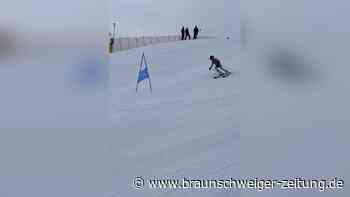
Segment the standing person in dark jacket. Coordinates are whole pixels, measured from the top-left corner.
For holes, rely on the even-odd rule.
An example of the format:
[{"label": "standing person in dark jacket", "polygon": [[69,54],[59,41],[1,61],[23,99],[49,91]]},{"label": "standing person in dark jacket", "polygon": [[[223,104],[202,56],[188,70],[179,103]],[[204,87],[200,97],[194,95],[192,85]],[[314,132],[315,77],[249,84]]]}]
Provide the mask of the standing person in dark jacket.
[{"label": "standing person in dark jacket", "polygon": [[194,37],[193,38],[194,40],[198,38],[199,31],[199,27],[198,29],[197,24],[194,29]]},{"label": "standing person in dark jacket", "polygon": [[185,34],[185,39],[186,41],[188,37],[190,41],[191,40],[191,36],[190,33],[189,28],[186,28],[185,31],[186,36]]},{"label": "standing person in dark jacket", "polygon": [[181,33],[181,40],[184,40],[185,38],[185,28],[186,27],[182,26]]}]

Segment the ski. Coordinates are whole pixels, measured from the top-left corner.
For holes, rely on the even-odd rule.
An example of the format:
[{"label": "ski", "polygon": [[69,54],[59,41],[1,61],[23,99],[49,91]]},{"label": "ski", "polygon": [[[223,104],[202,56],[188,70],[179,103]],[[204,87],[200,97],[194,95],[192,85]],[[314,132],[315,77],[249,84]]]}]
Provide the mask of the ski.
[{"label": "ski", "polygon": [[225,78],[231,75],[233,73],[230,72],[226,72],[228,73],[222,73],[215,76],[214,75],[214,79],[223,78]]}]

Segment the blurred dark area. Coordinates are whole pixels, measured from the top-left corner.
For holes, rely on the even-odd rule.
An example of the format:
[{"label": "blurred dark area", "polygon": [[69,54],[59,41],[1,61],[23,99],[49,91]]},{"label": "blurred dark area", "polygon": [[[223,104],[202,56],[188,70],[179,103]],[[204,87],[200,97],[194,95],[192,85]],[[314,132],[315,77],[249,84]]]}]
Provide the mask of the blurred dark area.
[{"label": "blurred dark area", "polygon": [[107,76],[108,75],[106,66],[103,59],[97,57],[95,58],[89,58],[81,62],[74,66],[72,66],[71,72],[69,76],[70,80],[68,85],[70,90],[71,89],[76,91],[79,90],[87,90],[103,88],[106,84]]},{"label": "blurred dark area", "polygon": [[18,47],[18,35],[13,31],[9,30],[5,30],[1,28],[0,29],[0,61],[7,58],[14,56]]},{"label": "blurred dark area", "polygon": [[315,69],[315,65],[313,65],[309,58],[306,54],[302,54],[301,50],[296,50],[291,47],[275,46],[267,50],[265,58],[265,70],[267,75],[276,80],[286,83],[301,84],[305,84],[312,83],[319,79],[319,72]]}]

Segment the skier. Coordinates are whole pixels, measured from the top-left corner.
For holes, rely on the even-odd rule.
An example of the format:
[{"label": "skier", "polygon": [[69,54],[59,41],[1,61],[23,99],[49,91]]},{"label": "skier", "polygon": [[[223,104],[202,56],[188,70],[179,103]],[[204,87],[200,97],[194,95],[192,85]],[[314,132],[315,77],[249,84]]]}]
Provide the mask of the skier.
[{"label": "skier", "polygon": [[181,33],[181,40],[184,40],[185,38],[185,28],[186,27],[182,26]]},{"label": "skier", "polygon": [[198,29],[197,24],[194,29],[194,38],[192,39],[196,40],[198,37],[199,31],[199,27]]},{"label": "skier", "polygon": [[219,76],[225,77],[231,74],[231,72],[226,69],[224,69],[219,59],[214,57],[212,54],[209,59],[211,60],[211,66],[209,68],[210,71],[215,64],[215,69],[219,75],[216,77],[221,77]]},{"label": "skier", "polygon": [[190,41],[191,40],[191,36],[190,33],[189,28],[186,28],[185,31],[186,36],[185,34],[185,39],[186,41],[188,37]]}]

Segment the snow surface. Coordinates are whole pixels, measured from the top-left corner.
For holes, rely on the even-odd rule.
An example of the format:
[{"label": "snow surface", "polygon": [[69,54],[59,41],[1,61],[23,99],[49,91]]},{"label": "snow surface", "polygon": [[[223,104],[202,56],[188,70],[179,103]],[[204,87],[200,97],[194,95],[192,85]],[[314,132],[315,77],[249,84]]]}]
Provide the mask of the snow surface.
[{"label": "snow surface", "polygon": [[[180,179],[184,177],[193,178],[230,178],[226,175],[238,176],[241,158],[239,124],[238,119],[239,113],[238,109],[240,97],[239,88],[239,53],[240,49],[236,42],[201,40],[158,45],[115,54],[111,59],[110,78],[111,83],[110,91],[111,117],[119,131],[123,133],[110,148],[116,152],[115,158],[120,158],[114,165],[121,167],[117,173],[120,179],[119,184],[125,187],[119,187],[122,196],[237,196],[239,191],[209,191],[163,191],[159,193],[150,190],[140,191],[131,189],[128,181],[133,177],[141,176],[147,178],[168,177],[176,177]],[[223,59],[225,64],[233,71],[233,76],[223,79],[213,79],[214,73],[208,71],[209,63],[209,54],[214,54]],[[147,82],[142,83],[137,94],[135,90],[136,78],[140,60],[143,52],[145,53],[149,66],[153,89],[153,94],[150,93]]]},{"label": "snow surface", "polygon": [[[27,68],[29,75],[23,74],[17,78],[9,78],[15,74],[16,66],[3,69],[2,80],[13,82],[16,89],[5,89],[1,107],[7,111],[15,110],[8,116],[2,111],[0,147],[0,196],[13,197],[21,196],[54,197],[90,197],[101,196],[114,197],[137,196],[143,197],[178,196],[213,196],[217,197],[242,196],[347,196],[346,191],[320,193],[313,191],[283,191],[277,190],[261,192],[230,190],[205,190],[201,191],[185,190],[136,190],[133,186],[133,178],[141,176],[146,179],[153,178],[238,178],[242,177],[255,178],[327,178],[340,177],[346,180],[349,174],[348,141],[348,106],[349,94],[347,90],[346,56],[333,51],[333,56],[338,58],[338,62],[332,62],[331,50],[309,48],[299,51],[282,44],[277,46],[270,43],[249,44],[245,49],[241,49],[238,42],[225,40],[200,40],[162,44],[111,54],[107,97],[100,91],[67,92],[67,80],[60,77],[62,73],[79,73],[89,67],[75,67],[78,71],[74,72],[67,66],[35,67]],[[143,51],[147,57],[154,92],[150,94],[147,82],[142,84],[137,94],[135,90],[138,68]],[[212,71],[208,71],[210,53],[222,59],[223,64],[233,71],[233,75],[227,78],[214,80]],[[40,103],[45,106],[30,114]],[[37,70],[53,75],[38,75]],[[15,83],[20,80],[27,79],[27,83]],[[290,64],[297,66],[297,70],[290,68]],[[46,78],[50,83],[39,83]],[[108,109],[108,117],[104,113],[104,109]],[[27,103],[21,103],[27,96]],[[108,105],[100,104],[107,100]],[[81,84],[73,82],[70,86]]]},{"label": "snow surface", "polygon": [[[349,148],[348,137],[348,112],[346,102],[349,98],[346,82],[346,58],[332,45],[327,45],[327,40],[322,41],[327,47],[318,48],[311,43],[269,42],[255,42],[241,48],[237,42],[225,40],[203,40],[194,42],[181,42],[140,49],[118,54],[112,57],[110,81],[110,105],[112,121],[127,132],[123,135],[124,151],[120,151],[129,168],[123,169],[120,177],[133,175],[149,177],[203,177],[238,178],[293,179],[297,178],[312,179],[332,179],[337,177],[346,181],[349,174],[349,160],[346,153]],[[244,190],[240,191],[210,191],[193,193],[185,191],[172,192],[168,194],[161,193],[159,196],[294,196],[347,196],[346,188],[330,192],[320,192],[316,190],[268,190],[261,192]],[[138,64],[143,51],[148,58],[154,91],[151,95],[146,82],[138,94],[134,93]],[[235,73],[227,79],[213,80],[212,74],[207,70],[209,53],[216,55]],[[131,191],[142,196],[158,196],[150,191]],[[327,54],[338,57],[339,62],[334,62]],[[187,160],[189,153],[193,161]],[[192,138],[199,140],[191,143]],[[147,161],[139,161],[140,157]]]},{"label": "snow surface", "polygon": [[[216,196],[276,196],[280,197],[301,196],[349,196],[348,180],[350,169],[349,148],[349,105],[350,95],[349,71],[350,31],[348,23],[350,3],[345,0],[332,1],[306,0],[285,1],[273,0],[266,1],[248,0],[223,4],[212,1],[214,9],[198,4],[200,15],[194,14],[191,6],[172,2],[187,10],[175,9],[167,2],[163,1],[156,6],[150,1],[146,18],[142,18],[143,11],[138,16],[127,7],[118,7],[111,17],[119,23],[118,34],[154,35],[153,30],[161,28],[167,32],[157,31],[160,35],[171,33],[186,21],[190,24],[199,24],[205,33],[224,35],[238,32],[237,20],[241,20],[241,52],[237,43],[217,40],[172,43],[147,47],[115,54],[111,58],[110,73],[105,64],[108,26],[107,5],[95,0],[75,1],[48,1],[29,0],[20,2],[9,1],[2,4],[1,37],[10,40],[0,45],[0,67],[0,197],[93,197]],[[195,177],[224,178],[228,177],[271,178],[332,178],[336,176],[345,180],[345,189],[338,192],[288,191],[275,190],[262,192],[248,191],[164,191],[136,190],[131,186],[134,176],[155,177]],[[150,68],[154,92],[150,95],[146,85],[139,93],[135,93],[136,75],[142,52],[146,53]],[[229,78],[215,81],[207,69],[209,53],[216,55],[236,73]],[[166,14],[159,18],[159,10]],[[218,14],[209,14],[216,10],[220,10]],[[131,22],[128,29],[125,20]],[[176,14],[168,15],[169,9]],[[201,25],[199,19],[207,20]]]}]

